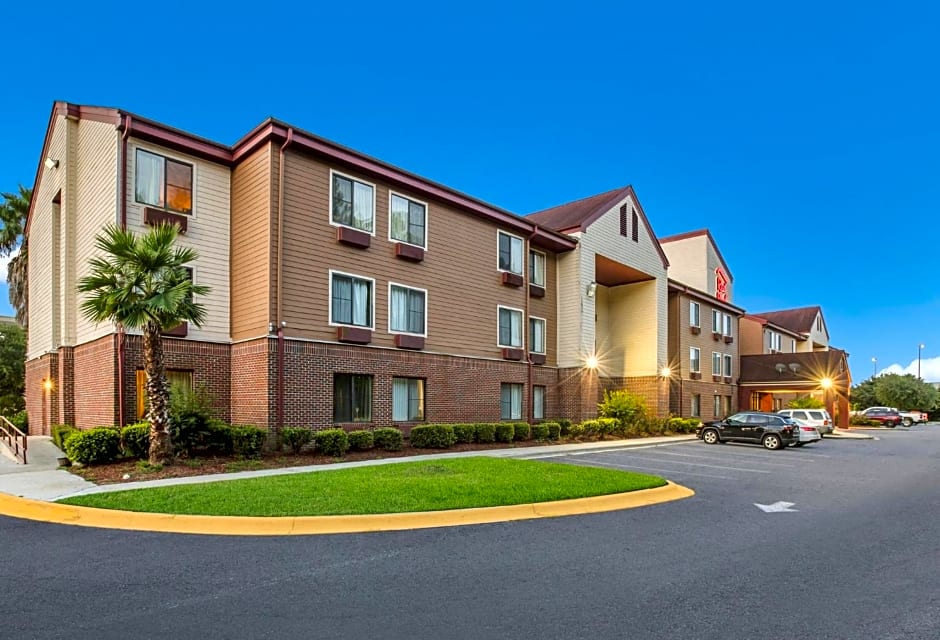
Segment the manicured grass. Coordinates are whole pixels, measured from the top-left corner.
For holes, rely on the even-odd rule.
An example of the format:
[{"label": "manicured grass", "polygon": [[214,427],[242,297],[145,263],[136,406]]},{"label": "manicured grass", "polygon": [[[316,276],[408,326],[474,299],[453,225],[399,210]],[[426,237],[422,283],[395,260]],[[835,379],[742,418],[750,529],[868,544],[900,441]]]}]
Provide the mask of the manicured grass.
[{"label": "manicured grass", "polygon": [[180,485],[88,495],[60,500],[66,504],[133,511],[185,514],[256,516],[306,516],[393,513],[521,504],[610,494],[663,486],[667,483],[660,477],[614,470],[536,461],[471,457],[465,458],[392,464],[189,485]]}]

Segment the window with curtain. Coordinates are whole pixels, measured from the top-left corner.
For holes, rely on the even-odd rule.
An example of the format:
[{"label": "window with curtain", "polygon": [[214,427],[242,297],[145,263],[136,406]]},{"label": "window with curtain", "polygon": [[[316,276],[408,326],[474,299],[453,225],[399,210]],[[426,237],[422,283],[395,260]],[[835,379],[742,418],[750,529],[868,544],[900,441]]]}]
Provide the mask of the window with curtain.
[{"label": "window with curtain", "polygon": [[545,418],[545,408],[546,386],[533,386],[533,419],[540,420]]},{"label": "window with curtain", "polygon": [[[193,390],[193,372],[181,370],[166,370],[165,373],[168,386],[171,396],[176,389],[178,393],[180,389]],[[146,387],[147,375],[145,369],[138,369],[136,372],[136,387],[137,397],[136,408],[138,421],[144,419],[148,407]]]},{"label": "window with curtain", "polygon": [[722,328],[721,323],[721,313],[716,310],[712,310],[712,331],[716,333],[721,333]]},{"label": "window with curtain", "polygon": [[691,417],[701,417],[701,394],[692,394],[691,399]]},{"label": "window with curtain", "polygon": [[336,324],[342,324],[372,328],[372,281],[365,279],[334,273],[331,278],[331,302],[332,306],[331,321]]},{"label": "window with curtain", "polygon": [[498,247],[499,251],[498,262],[498,269],[502,271],[506,271],[520,275],[523,275],[523,240],[517,236],[513,236],[503,232],[498,232]]},{"label": "window with curtain", "polygon": [[374,214],[374,191],[371,185],[333,173],[331,201],[331,218],[332,222],[355,228],[369,233],[373,232]]},{"label": "window with curtain", "polygon": [[529,342],[529,350],[534,353],[541,354],[545,354],[545,345],[546,321],[541,318],[530,317],[529,322],[529,329],[530,333]]},{"label": "window with curtain", "polygon": [[372,388],[372,376],[367,375],[345,374],[336,373],[334,377],[333,404],[333,421],[339,423],[348,422],[371,422]]},{"label": "window with curtain", "polygon": [[722,374],[722,363],[721,354],[713,351],[712,366],[712,374],[719,376]]},{"label": "window with curtain", "polygon": [[502,307],[498,307],[498,313],[499,335],[498,347],[521,348],[523,345],[523,336],[522,332],[523,322],[523,312],[519,310]]},{"label": "window with curtain", "polygon": [[393,421],[398,422],[421,421],[425,420],[425,379],[394,377],[392,381],[392,405]]},{"label": "window with curtain", "polygon": [[699,303],[690,300],[690,326],[696,327],[700,327],[700,307]]},{"label": "window with curtain", "polygon": [[723,335],[728,336],[732,336],[732,316],[728,314],[723,314]]},{"label": "window with curtain", "polygon": [[395,332],[413,333],[423,335],[425,334],[425,291],[413,289],[398,285],[390,285],[390,331]]},{"label": "window with curtain", "polygon": [[723,373],[724,376],[728,377],[732,376],[732,356],[726,353],[723,357],[724,362]]},{"label": "window with curtain", "polygon": [[545,254],[538,252],[530,251],[529,256],[529,275],[530,283],[544,288],[546,280],[545,268],[546,259]]},{"label": "window with curtain", "polygon": [[713,398],[714,406],[713,413],[714,417],[721,417],[721,396],[716,394]]},{"label": "window with curtain", "polygon": [[696,373],[700,373],[701,369],[701,362],[700,349],[695,347],[690,347],[690,372]]},{"label": "window with curtain", "polygon": [[162,208],[178,213],[192,214],[193,165],[188,164],[140,149],[136,149],[135,187],[135,201],[139,203]]},{"label": "window with curtain", "polygon": [[422,247],[426,247],[426,206],[422,203],[391,193],[390,202],[390,236],[395,240]]},{"label": "window with curtain", "polygon": [[501,383],[501,420],[522,420],[522,404],[523,384]]}]

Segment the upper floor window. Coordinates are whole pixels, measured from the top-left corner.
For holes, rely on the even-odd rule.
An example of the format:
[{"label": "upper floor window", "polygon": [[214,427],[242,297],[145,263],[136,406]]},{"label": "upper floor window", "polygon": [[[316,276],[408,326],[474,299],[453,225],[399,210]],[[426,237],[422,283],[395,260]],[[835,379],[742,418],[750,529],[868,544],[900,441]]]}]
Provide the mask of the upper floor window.
[{"label": "upper floor window", "polygon": [[722,354],[717,352],[713,352],[712,367],[712,374],[716,376],[722,375]]},{"label": "upper floor window", "polygon": [[816,325],[816,330],[821,332],[822,330],[822,320],[820,315],[817,315],[815,323]]},{"label": "upper floor window", "polygon": [[390,196],[390,235],[391,239],[426,248],[426,214],[427,208],[425,204],[393,193]]},{"label": "upper floor window", "polygon": [[332,323],[372,328],[373,324],[373,280],[337,273],[331,273],[331,296],[330,300],[331,310],[330,319]]},{"label": "upper floor window", "polygon": [[136,152],[135,191],[135,200],[139,203],[167,209],[179,213],[192,214],[193,165],[170,159],[138,148]]},{"label": "upper floor window", "polygon": [[332,173],[331,196],[331,223],[352,227],[372,234],[374,227],[374,186],[336,173]]},{"label": "upper floor window", "polygon": [[523,242],[522,238],[505,233],[501,231],[498,234],[498,269],[501,271],[506,271],[520,275],[523,275]]},{"label": "upper floor window", "polygon": [[523,311],[504,307],[498,307],[498,321],[499,325],[498,338],[498,347],[521,348],[523,344]]},{"label": "upper floor window", "polygon": [[732,336],[732,316],[728,314],[723,314],[723,335],[728,336]]},{"label": "upper floor window", "polygon": [[722,314],[718,310],[712,309],[712,331],[715,333],[721,333],[722,329],[722,319],[721,321]]},{"label": "upper floor window", "polygon": [[779,352],[782,350],[781,342],[782,344],[782,335],[774,331],[769,331],[769,350]]},{"label": "upper floor window", "polygon": [[690,372],[695,373],[700,373],[701,361],[700,349],[695,347],[690,347]]},{"label": "upper floor window", "polygon": [[690,326],[696,327],[700,327],[700,307],[699,303],[690,300]]},{"label": "upper floor window", "polygon": [[426,301],[426,292],[423,290],[405,287],[400,285],[390,284],[389,307],[389,332],[400,332],[425,335]]},{"label": "upper floor window", "polygon": [[732,356],[728,354],[724,354],[723,357],[724,362],[724,366],[723,375],[727,377],[732,377]]},{"label": "upper floor window", "polygon": [[797,349],[796,348],[796,343],[795,339],[791,339],[791,351],[792,353],[796,353]]},{"label": "upper floor window", "polygon": [[534,251],[529,251],[529,275],[530,283],[537,286],[544,287],[546,282],[545,267],[546,259],[545,254]]},{"label": "upper floor window", "polygon": [[545,354],[545,337],[546,323],[545,319],[534,317],[529,317],[529,329],[530,333],[529,344],[529,350],[534,353],[541,354]]}]

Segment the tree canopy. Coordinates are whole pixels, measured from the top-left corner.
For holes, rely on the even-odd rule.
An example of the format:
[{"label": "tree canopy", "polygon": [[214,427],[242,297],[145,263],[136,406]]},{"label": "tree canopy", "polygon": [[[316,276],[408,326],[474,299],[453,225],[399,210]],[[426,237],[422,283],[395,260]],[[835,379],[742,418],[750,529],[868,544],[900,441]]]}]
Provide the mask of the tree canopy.
[{"label": "tree canopy", "polygon": [[0,323],[0,414],[8,417],[24,409],[24,401],[23,397],[25,389],[24,378],[24,365],[26,349],[26,338],[24,330],[15,324],[5,323]]},{"label": "tree canopy", "polygon": [[937,408],[940,401],[940,393],[934,386],[911,374],[884,374],[874,378],[870,378],[853,387],[851,391],[851,401],[857,408],[862,409],[872,406],[883,406],[896,407],[902,410],[932,410]]}]

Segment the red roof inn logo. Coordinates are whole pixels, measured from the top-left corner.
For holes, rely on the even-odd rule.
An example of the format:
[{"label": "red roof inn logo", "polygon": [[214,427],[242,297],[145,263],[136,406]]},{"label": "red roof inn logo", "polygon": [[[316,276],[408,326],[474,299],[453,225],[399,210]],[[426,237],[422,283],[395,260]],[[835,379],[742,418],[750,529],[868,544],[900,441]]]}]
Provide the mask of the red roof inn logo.
[{"label": "red roof inn logo", "polygon": [[726,275],[720,267],[715,269],[715,297],[720,300],[728,302],[728,293],[727,289],[728,279]]}]

